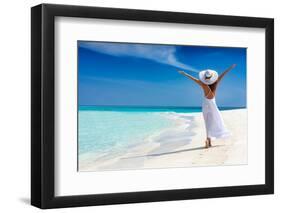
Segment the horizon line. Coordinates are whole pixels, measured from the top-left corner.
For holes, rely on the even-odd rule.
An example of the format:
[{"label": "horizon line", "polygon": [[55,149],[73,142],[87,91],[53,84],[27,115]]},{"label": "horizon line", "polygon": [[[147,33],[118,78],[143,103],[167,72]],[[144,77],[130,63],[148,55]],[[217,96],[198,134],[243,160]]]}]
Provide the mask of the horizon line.
[{"label": "horizon line", "polygon": [[[202,108],[202,106],[168,106],[146,105],[77,105],[80,107],[94,106],[97,107],[182,107],[180,108],[187,107],[191,107]],[[247,106],[217,106],[220,107],[225,107],[240,108],[247,108]]]}]

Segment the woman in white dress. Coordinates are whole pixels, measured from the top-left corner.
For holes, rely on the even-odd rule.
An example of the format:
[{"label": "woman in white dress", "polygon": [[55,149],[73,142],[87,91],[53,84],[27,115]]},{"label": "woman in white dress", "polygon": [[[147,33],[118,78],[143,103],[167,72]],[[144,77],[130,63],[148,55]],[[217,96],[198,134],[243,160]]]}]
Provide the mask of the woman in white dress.
[{"label": "woman in white dress", "polygon": [[219,83],[226,74],[236,66],[236,64],[234,64],[218,76],[217,72],[213,70],[204,70],[199,73],[199,79],[195,78],[188,74],[183,71],[179,71],[179,73],[187,77],[197,83],[203,89],[204,95],[202,110],[205,123],[207,137],[205,143],[205,147],[207,148],[211,146],[212,139],[225,137],[229,136],[229,131],[225,127],[223,120],[215,101],[216,90]]}]

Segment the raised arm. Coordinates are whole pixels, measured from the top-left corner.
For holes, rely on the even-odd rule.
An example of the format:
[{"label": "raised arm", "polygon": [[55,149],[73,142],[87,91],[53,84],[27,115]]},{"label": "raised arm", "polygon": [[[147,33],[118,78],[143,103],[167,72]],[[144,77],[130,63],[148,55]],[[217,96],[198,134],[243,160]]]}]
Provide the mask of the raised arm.
[{"label": "raised arm", "polygon": [[229,68],[224,71],[218,78],[217,82],[220,82],[223,77],[231,70],[236,67],[236,64],[232,64]]},{"label": "raised arm", "polygon": [[183,71],[178,71],[178,72],[186,77],[187,77],[195,82],[201,86],[201,81],[198,79],[188,74]]}]

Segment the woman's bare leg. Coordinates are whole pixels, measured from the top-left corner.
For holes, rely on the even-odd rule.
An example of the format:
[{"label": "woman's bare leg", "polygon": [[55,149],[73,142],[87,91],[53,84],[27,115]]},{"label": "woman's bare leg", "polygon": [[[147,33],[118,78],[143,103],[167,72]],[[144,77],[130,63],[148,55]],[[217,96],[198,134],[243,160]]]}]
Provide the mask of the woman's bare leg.
[{"label": "woman's bare leg", "polygon": [[208,146],[211,147],[212,146],[211,142],[211,138],[208,138]]},{"label": "woman's bare leg", "polygon": [[209,142],[208,137],[205,141],[205,148],[209,148]]}]

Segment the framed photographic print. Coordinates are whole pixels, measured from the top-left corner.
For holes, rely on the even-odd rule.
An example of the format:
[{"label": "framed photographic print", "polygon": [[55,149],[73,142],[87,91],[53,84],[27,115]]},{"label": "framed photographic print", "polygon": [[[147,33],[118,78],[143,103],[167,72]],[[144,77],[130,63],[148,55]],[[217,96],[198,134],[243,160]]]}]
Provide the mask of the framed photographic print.
[{"label": "framed photographic print", "polygon": [[32,107],[31,172],[31,204],[41,208],[52,208],[97,205],[146,202],[249,195],[272,194],[274,190],[274,22],[271,18],[260,18],[154,11],[43,4],[31,8],[32,65],[31,70]]}]

